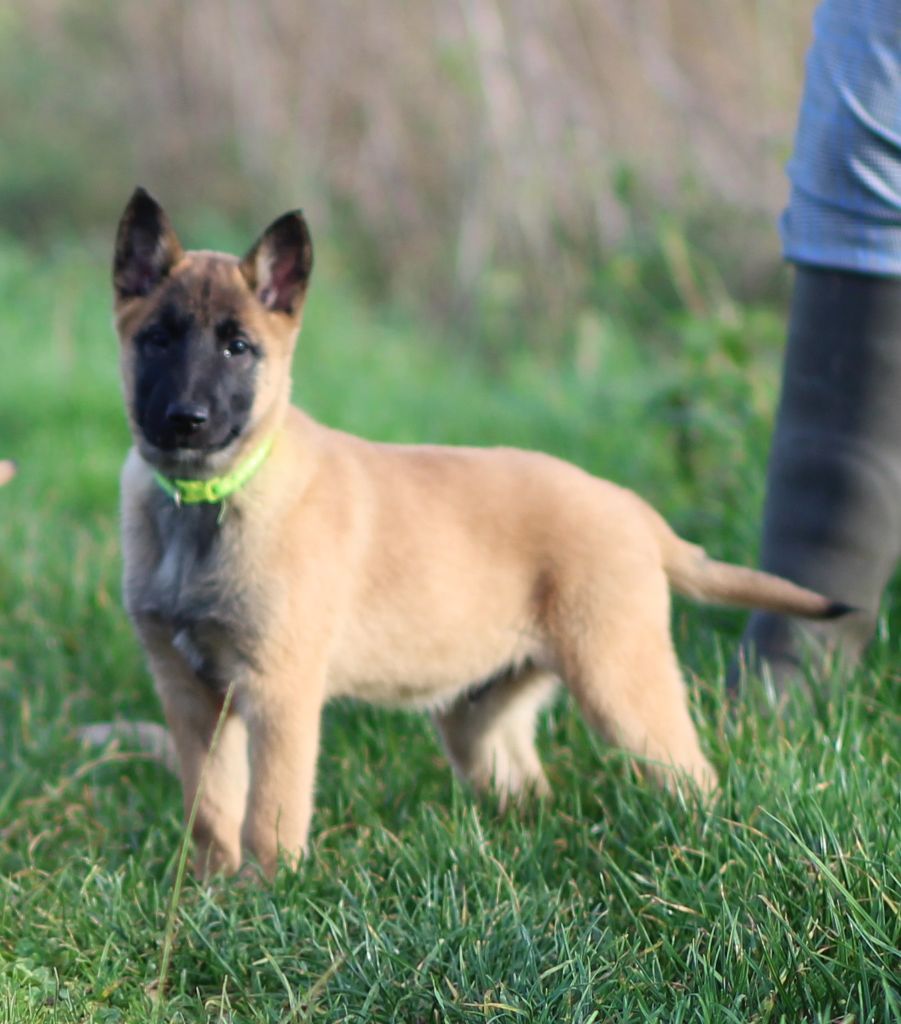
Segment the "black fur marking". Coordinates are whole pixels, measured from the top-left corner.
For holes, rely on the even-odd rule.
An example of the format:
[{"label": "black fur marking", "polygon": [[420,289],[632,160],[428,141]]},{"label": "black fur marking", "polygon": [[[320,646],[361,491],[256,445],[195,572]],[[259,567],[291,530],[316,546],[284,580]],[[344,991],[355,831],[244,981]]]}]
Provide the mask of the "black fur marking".
[{"label": "black fur marking", "polygon": [[[206,570],[217,559],[222,541],[221,509],[219,504],[204,503],[178,507],[170,497],[161,490],[156,496],[154,513],[158,534],[165,548],[178,547],[181,553],[181,560],[190,571]],[[231,510],[234,516],[241,516],[239,511]]]},{"label": "black fur marking", "polygon": [[233,316],[227,316],[218,322],[215,329],[217,338],[223,342],[229,341],[242,334],[242,328],[239,320]]},{"label": "black fur marking", "polygon": [[[246,427],[254,400],[256,368],[260,356],[258,347],[251,344],[240,354],[224,353],[216,330],[189,314],[182,312],[174,302],[163,304],[160,314],[142,328],[135,337],[135,376],[134,413],[138,428],[151,445],[163,451],[189,449],[200,452],[219,450],[240,435]],[[202,427],[185,436],[170,415],[172,408],[186,404],[201,406],[209,413]]]},{"label": "black fur marking", "polygon": [[[194,318],[178,309],[174,304],[166,304],[154,321],[142,327],[135,337],[134,342],[139,349],[164,349],[178,343],[183,343],[194,327]],[[155,354],[150,352],[151,357]]]},{"label": "black fur marking", "polygon": [[860,609],[842,602],[832,602],[829,607],[818,617],[823,620],[831,620],[860,611]]},{"label": "black fur marking", "polygon": [[263,305],[270,310],[295,315],[306,290],[313,264],[312,240],[305,220],[301,211],[293,211],[283,215],[270,225],[241,262],[241,270],[249,286]]},{"label": "black fur marking", "polygon": [[206,686],[217,694],[224,694],[233,680],[247,669],[259,671],[259,666],[250,638],[237,631],[234,620],[208,617],[197,619],[182,619],[172,624],[173,635],[172,644],[185,659],[197,678]]},{"label": "black fur marking", "polygon": [[212,290],[212,282],[209,275],[202,280],[200,287],[199,303],[201,320],[205,322],[209,321],[210,317]]},{"label": "black fur marking", "polygon": [[133,194],[119,224],[114,255],[113,278],[115,288],[120,300],[147,295],[159,285],[181,254],[181,247],[163,210],[144,189],[138,187]]},{"label": "black fur marking", "polygon": [[135,620],[145,620],[165,630],[166,637],[200,682],[221,696],[232,681],[249,671],[259,671],[260,609],[252,606],[246,594],[233,584],[234,574],[227,562],[226,531],[240,528],[240,511],[231,508],[225,520],[219,523],[219,505],[176,506],[161,490],[153,499],[149,510],[157,540],[158,557],[152,570],[126,596],[129,611]]}]

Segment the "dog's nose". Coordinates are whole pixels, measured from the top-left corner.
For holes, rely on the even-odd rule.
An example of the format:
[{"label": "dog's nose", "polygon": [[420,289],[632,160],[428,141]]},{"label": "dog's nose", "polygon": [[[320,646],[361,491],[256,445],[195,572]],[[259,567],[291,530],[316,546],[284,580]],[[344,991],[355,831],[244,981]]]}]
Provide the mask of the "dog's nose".
[{"label": "dog's nose", "polygon": [[206,423],[209,417],[209,411],[206,406],[199,403],[187,402],[174,402],[169,405],[166,414],[167,421],[177,433],[185,435],[194,433]]}]

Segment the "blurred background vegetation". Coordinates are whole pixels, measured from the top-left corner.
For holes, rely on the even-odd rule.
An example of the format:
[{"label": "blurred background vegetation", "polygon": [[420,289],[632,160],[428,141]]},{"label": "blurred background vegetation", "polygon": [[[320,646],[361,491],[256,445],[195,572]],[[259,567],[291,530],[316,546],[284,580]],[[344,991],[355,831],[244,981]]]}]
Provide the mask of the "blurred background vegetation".
[{"label": "blurred background vegetation", "polygon": [[372,298],[413,308],[497,362],[513,344],[526,344],[552,358],[580,343],[589,366],[598,359],[596,309],[618,300],[652,337],[664,306],[737,319],[728,299],[766,300],[781,295],[775,217],[786,194],[783,166],[790,145],[814,0],[463,0],[371,1],[324,0],[9,0],[0,7],[0,231],[46,247],[67,233],[107,238],[134,183],[144,184],[203,239],[217,223],[252,232],[284,208],[303,205],[318,237],[335,244],[343,267]]},{"label": "blurred background vegetation", "polygon": [[[13,0],[0,6],[0,252],[7,265],[0,305],[0,347],[41,335],[45,354],[31,366],[41,378],[10,380],[1,454],[24,457],[37,436],[34,417],[12,406],[36,402],[53,380],[64,398],[73,367],[72,317],[86,296],[107,345],[109,248],[116,221],[134,184],[144,184],[164,203],[187,245],[240,251],[284,208],[305,207],[319,257],[308,322],[325,336],[347,328],[336,310],[356,309],[344,365],[333,343],[311,379],[311,358],[304,361],[298,397],[328,422],[375,437],[522,444],[551,450],[640,490],[693,535],[710,528],[728,535],[722,553],[752,559],[762,494],[762,471],[778,386],[788,280],[774,222],[788,192],[785,177],[815,0],[416,0],[257,0]],[[401,421],[399,396],[453,388],[447,367],[458,373],[467,433],[433,419],[412,431]],[[489,427],[484,383],[517,401],[532,433]],[[397,348],[363,353],[382,324],[399,328]],[[37,290],[10,283],[34,272],[47,275]],[[541,431],[547,407],[559,418],[560,432]],[[308,329],[300,357],[315,357],[317,340]],[[349,374],[368,365],[371,378],[351,388]],[[316,384],[333,366],[343,365],[344,378]],[[322,389],[356,396],[337,406]],[[433,350],[433,362],[416,362],[419,347]]]}]

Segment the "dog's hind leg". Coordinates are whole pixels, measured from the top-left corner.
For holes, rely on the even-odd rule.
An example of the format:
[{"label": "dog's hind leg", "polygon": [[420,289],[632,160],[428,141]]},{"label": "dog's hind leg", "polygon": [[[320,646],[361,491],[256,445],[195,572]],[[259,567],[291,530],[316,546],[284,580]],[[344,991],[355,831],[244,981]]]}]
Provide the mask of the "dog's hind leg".
[{"label": "dog's hind leg", "polygon": [[[688,777],[704,794],[716,790],[716,774],[703,753],[688,708],[687,693],[670,637],[668,588],[662,572],[648,574],[620,593],[618,601],[593,601],[589,588],[578,596],[581,626],[558,637],[563,680],[575,697],[589,724],[607,739],[647,762],[648,771],[667,788],[675,789]],[[585,621],[594,606],[598,606],[590,629]],[[566,616],[560,616],[561,629],[566,630]]]},{"label": "dog's hind leg", "polygon": [[543,670],[528,668],[493,681],[482,690],[462,695],[449,707],[433,713],[432,717],[453,767],[459,776],[479,789],[495,787],[503,807],[511,799],[517,799],[527,794],[546,795],[550,790],[535,747],[535,732],[538,713],[551,697],[557,685],[556,677]]}]

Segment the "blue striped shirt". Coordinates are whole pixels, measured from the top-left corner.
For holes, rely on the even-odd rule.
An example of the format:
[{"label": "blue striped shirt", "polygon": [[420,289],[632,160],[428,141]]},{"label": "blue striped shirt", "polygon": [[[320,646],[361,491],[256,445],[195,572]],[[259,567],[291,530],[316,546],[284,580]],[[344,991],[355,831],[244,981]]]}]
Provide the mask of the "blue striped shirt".
[{"label": "blue striped shirt", "polygon": [[813,43],[807,58],[805,83],[793,154],[787,168],[792,187],[789,202],[780,222],[784,253],[788,260],[869,273],[901,275],[901,0],[822,0],[815,14]]}]

